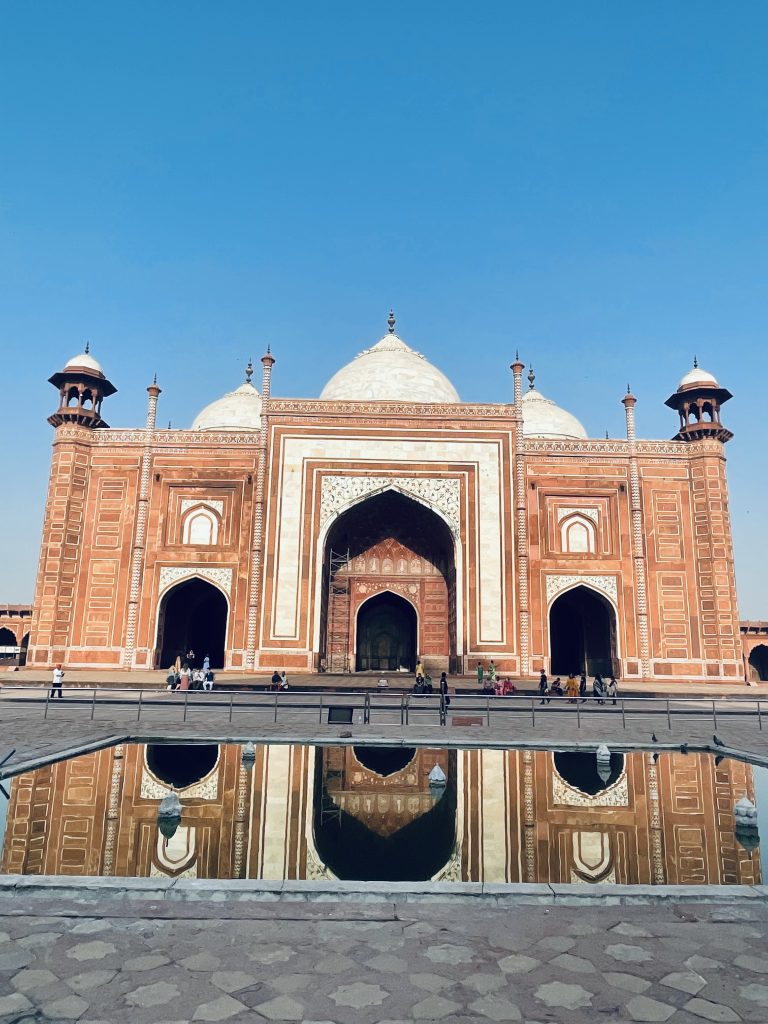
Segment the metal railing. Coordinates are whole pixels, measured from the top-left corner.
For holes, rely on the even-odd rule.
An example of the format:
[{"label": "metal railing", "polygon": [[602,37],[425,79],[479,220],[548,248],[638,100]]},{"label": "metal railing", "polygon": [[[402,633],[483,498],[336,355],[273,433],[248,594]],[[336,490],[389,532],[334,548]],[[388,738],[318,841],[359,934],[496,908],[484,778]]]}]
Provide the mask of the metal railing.
[{"label": "metal railing", "polygon": [[670,731],[674,718],[683,715],[707,718],[715,731],[722,716],[752,717],[758,729],[763,729],[763,712],[759,698],[641,696],[609,698],[583,697],[575,701],[565,697],[542,698],[537,695],[489,696],[477,694],[452,694],[448,703],[440,694],[395,693],[384,691],[256,691],[228,690],[218,687],[211,691],[187,690],[168,691],[155,687],[69,686],[60,699],[47,685],[7,685],[0,688],[0,702],[40,706],[43,718],[81,712],[92,721],[102,714],[137,721],[159,714],[165,719],[187,721],[201,711],[222,716],[229,722],[241,714],[257,715],[274,723],[310,716],[319,724],[372,724],[445,726],[449,724],[485,725],[522,717],[534,728],[554,715],[575,719],[576,727],[598,715],[620,720],[624,729],[632,718],[651,716]]}]

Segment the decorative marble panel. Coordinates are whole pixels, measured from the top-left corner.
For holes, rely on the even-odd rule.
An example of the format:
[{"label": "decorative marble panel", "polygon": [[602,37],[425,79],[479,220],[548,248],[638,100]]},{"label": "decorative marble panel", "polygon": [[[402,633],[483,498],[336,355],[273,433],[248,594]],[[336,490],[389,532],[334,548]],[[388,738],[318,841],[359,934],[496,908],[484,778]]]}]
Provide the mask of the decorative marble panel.
[{"label": "decorative marble panel", "polygon": [[553,804],[577,807],[629,807],[629,797],[626,770],[621,775],[613,784],[604,790],[594,795],[586,794],[565,782],[553,766],[552,771],[552,796]]},{"label": "decorative marble panel", "polygon": [[598,575],[557,574],[557,575],[546,575],[546,595],[548,604],[560,593],[574,586],[583,585],[591,587],[605,594],[616,604],[618,603],[618,592],[616,576]]},{"label": "decorative marble panel", "polygon": [[597,525],[599,517],[598,509],[593,507],[560,507],[557,511],[557,518],[559,523],[565,518],[572,515],[581,515],[590,519]]},{"label": "decorative marble panel", "polygon": [[458,479],[410,477],[327,475],[322,478],[320,521],[321,528],[344,507],[352,502],[369,494],[389,488],[395,488],[423,503],[440,510],[447,519],[456,535],[460,533],[460,483]]},{"label": "decorative marble panel", "polygon": [[220,587],[230,597],[232,585],[232,569],[228,568],[203,565],[201,566],[164,566],[160,568],[160,592],[181,581],[189,578],[200,577],[209,581]]},{"label": "decorative marble panel", "polygon": [[210,499],[182,498],[180,504],[180,510],[182,515],[190,508],[198,506],[206,506],[217,512],[220,516],[223,515],[224,503],[221,499]]}]

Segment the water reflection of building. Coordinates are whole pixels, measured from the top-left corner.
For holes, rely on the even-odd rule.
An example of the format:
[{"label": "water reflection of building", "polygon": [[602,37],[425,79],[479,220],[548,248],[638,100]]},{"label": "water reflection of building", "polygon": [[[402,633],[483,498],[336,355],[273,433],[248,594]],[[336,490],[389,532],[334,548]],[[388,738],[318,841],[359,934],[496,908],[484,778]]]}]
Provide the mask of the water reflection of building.
[{"label": "water reflection of building", "polygon": [[[633,753],[613,760],[607,781],[598,779],[593,755],[557,755],[542,751],[463,750],[405,752],[403,764],[373,762],[357,747],[257,746],[254,767],[244,767],[238,745],[180,747],[118,746],[28,773],[13,780],[2,857],[2,871],[42,874],[250,878],[378,877],[386,857],[394,878],[410,858],[435,878],[467,881],[650,884],[753,884],[761,882],[759,851],[746,851],[734,838],[733,804],[744,795],[754,800],[752,766],[726,759],[718,765],[708,755],[662,755],[656,763],[650,753]],[[184,809],[181,825],[169,840],[160,835],[156,822],[158,803],[171,783],[178,787]],[[427,774],[436,762],[446,772],[448,784],[443,794],[431,791]],[[339,828],[342,847],[328,846],[333,828]]]}]

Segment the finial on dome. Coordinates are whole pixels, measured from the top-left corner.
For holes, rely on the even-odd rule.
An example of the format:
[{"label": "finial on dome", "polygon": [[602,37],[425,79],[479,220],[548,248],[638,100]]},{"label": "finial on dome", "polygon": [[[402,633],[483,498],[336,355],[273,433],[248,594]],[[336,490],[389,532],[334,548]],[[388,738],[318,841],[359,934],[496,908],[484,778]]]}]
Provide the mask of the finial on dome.
[{"label": "finial on dome", "polygon": [[608,440],[609,438],[609,433],[607,429],[605,431],[605,439]]},{"label": "finial on dome", "polygon": [[388,327],[388,334],[395,334],[395,327],[396,321],[393,310],[391,308],[389,314],[387,321]]},{"label": "finial on dome", "polygon": [[249,384],[251,383],[251,378],[254,372],[253,368],[252,359],[249,357],[248,363],[246,367],[245,374],[245,382]]},{"label": "finial on dome", "polygon": [[157,384],[157,373],[155,372],[153,376],[153,386],[156,386]]},{"label": "finial on dome", "polygon": [[535,390],[535,383],[534,385],[535,378],[535,374],[532,366],[531,366],[527,375],[527,378],[529,382],[529,390]]},{"label": "finial on dome", "polygon": [[519,349],[516,349],[515,356],[515,361],[518,362],[519,362],[520,358],[519,353]]},{"label": "finial on dome", "polygon": [[631,394],[631,390],[630,385],[631,384],[627,383],[627,394]]},{"label": "finial on dome", "polygon": [[166,429],[172,429],[172,424],[170,419],[168,422],[168,428]]},{"label": "finial on dome", "polygon": [[86,355],[89,354],[90,350],[90,343],[88,340],[85,345],[85,350],[84,350]]},{"label": "finial on dome", "polygon": [[693,362],[693,368],[698,368],[698,362],[697,357],[698,356],[694,355]]}]

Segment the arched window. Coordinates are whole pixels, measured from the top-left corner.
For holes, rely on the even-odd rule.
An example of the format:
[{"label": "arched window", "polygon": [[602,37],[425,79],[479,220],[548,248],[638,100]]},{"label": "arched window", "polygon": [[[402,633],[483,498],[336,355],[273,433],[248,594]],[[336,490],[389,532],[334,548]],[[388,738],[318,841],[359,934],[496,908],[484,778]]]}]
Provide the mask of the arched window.
[{"label": "arched window", "polygon": [[579,515],[566,518],[561,524],[561,545],[564,552],[581,554],[594,553],[596,547],[595,540],[595,525],[589,518]]},{"label": "arched window", "polygon": [[210,509],[204,506],[197,506],[188,512],[183,521],[182,536],[182,543],[197,546],[210,546],[218,543],[219,521],[215,513]]}]

